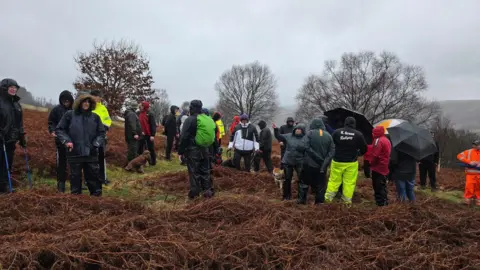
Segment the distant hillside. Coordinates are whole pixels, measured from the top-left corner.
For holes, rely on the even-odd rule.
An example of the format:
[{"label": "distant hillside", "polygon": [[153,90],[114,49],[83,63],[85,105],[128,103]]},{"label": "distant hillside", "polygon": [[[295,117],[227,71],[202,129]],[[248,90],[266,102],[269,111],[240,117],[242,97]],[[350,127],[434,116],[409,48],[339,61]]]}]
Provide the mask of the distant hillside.
[{"label": "distant hillside", "polygon": [[[457,129],[464,129],[480,133],[480,100],[449,100],[445,101],[440,101],[439,104],[441,108],[445,115],[451,119]],[[273,122],[279,125],[285,123],[287,117],[291,116],[295,118],[296,106],[294,105],[287,106],[281,106],[277,113],[274,117]]]},{"label": "distant hillside", "polygon": [[438,102],[440,105],[445,115],[451,119],[457,129],[463,129],[470,130],[474,132],[480,132],[480,100],[450,100]]}]

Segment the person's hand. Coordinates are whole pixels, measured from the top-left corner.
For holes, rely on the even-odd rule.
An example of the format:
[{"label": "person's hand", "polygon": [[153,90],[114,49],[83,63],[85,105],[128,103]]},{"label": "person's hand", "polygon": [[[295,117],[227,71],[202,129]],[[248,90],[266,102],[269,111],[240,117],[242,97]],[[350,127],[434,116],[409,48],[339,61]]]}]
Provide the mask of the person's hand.
[{"label": "person's hand", "polygon": [[71,142],[67,143],[65,145],[68,151],[71,152],[73,148],[73,143]]},{"label": "person's hand", "polygon": [[144,131],[143,133],[142,131],[142,135],[145,135]]},{"label": "person's hand", "polygon": [[473,161],[468,164],[472,166],[477,166],[479,163],[475,161]]},{"label": "person's hand", "polygon": [[139,139],[139,136],[138,135],[134,135],[134,139],[137,140]]},{"label": "person's hand", "polygon": [[154,141],[154,136],[150,136],[150,141],[154,142],[152,141]]},{"label": "person's hand", "polygon": [[49,134],[53,137],[57,137],[57,136],[55,132],[53,132]]},{"label": "person's hand", "polygon": [[272,123],[272,128],[275,129],[276,127],[275,123]]},{"label": "person's hand", "polygon": [[279,142],[280,147],[281,146],[284,146],[284,143],[283,142]]}]

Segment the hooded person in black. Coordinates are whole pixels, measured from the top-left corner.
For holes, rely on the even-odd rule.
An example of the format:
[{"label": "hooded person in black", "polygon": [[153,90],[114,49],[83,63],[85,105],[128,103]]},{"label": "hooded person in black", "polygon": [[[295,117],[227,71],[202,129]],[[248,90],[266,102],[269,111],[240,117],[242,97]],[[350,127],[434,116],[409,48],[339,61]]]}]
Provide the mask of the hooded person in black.
[{"label": "hooded person in black", "polygon": [[71,180],[71,194],[82,194],[82,171],[85,178],[90,195],[97,196],[102,196],[102,184],[99,173],[98,154],[98,148],[103,145],[105,138],[105,131],[104,126],[99,116],[92,112],[96,104],[93,97],[87,94],[78,96],[73,105],[73,109],[65,113],[56,128],[56,134],[59,140],[67,149],[67,160],[70,166]]},{"label": "hooded person in black", "polygon": [[[285,125],[282,125],[279,129],[279,134],[291,134],[294,128],[295,122],[293,117],[288,117]],[[282,161],[286,150],[286,147],[283,142],[278,142],[280,143],[281,153],[281,159]],[[284,165],[282,162],[279,168],[283,170],[284,169]]]},{"label": "hooded person in black", "polygon": [[67,150],[65,146],[60,141],[57,136],[55,131],[58,124],[66,112],[70,111],[72,108],[74,100],[72,93],[67,90],[65,90],[60,93],[59,98],[59,104],[54,107],[50,112],[48,118],[48,130],[51,136],[55,138],[56,148],[56,164],[57,186],[57,191],[64,193],[65,191],[65,186],[67,175]]},{"label": "hooded person in black", "polygon": [[[0,155],[0,194],[8,192],[9,171],[11,171],[17,141],[23,149],[26,147],[26,141],[23,123],[23,113],[22,108],[19,102],[20,98],[16,95],[19,88],[18,83],[12,79],[3,79],[0,83],[0,140],[1,146]],[[7,156],[7,160],[5,160],[5,155]]]},{"label": "hooded person in black", "polygon": [[[197,127],[197,116],[202,113],[202,109],[203,103],[199,100],[192,100],[190,103],[190,116],[185,120],[180,137],[180,140],[178,153],[185,157],[189,175],[190,190],[188,194],[189,199],[193,199],[199,195],[203,190],[204,194],[204,197],[209,198],[213,196],[213,192],[209,168],[210,168],[209,161],[209,147],[202,147],[196,143]],[[215,136],[213,131],[211,135]]]},{"label": "hooded person in black", "polygon": [[[438,142],[436,140],[435,142],[437,151],[421,160],[420,160],[419,164],[420,184],[422,189],[426,189],[427,175],[428,175],[430,182],[431,189],[434,193],[436,190],[436,171],[439,161],[440,158]],[[434,133],[435,132],[431,131],[432,137],[435,138]]]},{"label": "hooded person in black", "polygon": [[304,137],[304,146],[301,146],[300,151],[303,147],[305,150],[305,159],[300,177],[299,186],[298,199],[297,203],[302,204],[306,204],[309,185],[315,193],[315,204],[323,203],[324,201],[326,186],[326,172],[328,167],[335,152],[335,148],[333,140],[331,136],[327,131],[322,119],[318,118],[314,118],[310,124],[310,129]]},{"label": "hooded person in black", "polygon": [[165,156],[166,160],[171,160],[171,154],[175,138],[177,134],[176,114],[179,110],[178,106],[172,105],[170,108],[170,114],[169,114],[163,119],[162,124],[164,127],[164,133],[167,137],[167,143],[165,151]]},{"label": "hooded person in black", "polygon": [[291,183],[293,176],[294,171],[300,179],[302,168],[304,162],[304,158],[305,144],[303,138],[306,132],[305,130],[305,126],[301,124],[295,126],[290,134],[280,134],[279,130],[273,123],[272,127],[274,128],[274,134],[277,140],[283,143],[286,147],[284,156],[281,161],[284,167],[285,182],[283,186],[283,200],[291,200]]},{"label": "hooded person in black", "polygon": [[260,162],[263,158],[263,160],[267,169],[270,174],[273,174],[273,168],[271,156],[272,152],[272,134],[270,129],[266,127],[266,122],[262,120],[258,124],[259,128],[260,127],[259,152],[256,153],[254,159],[254,171],[257,172],[260,170]]},{"label": "hooded person in black", "polygon": [[336,130],[332,135],[333,141],[335,145],[335,152],[332,163],[330,172],[330,176],[325,197],[325,201],[330,202],[334,199],[341,185],[342,187],[342,198],[345,203],[349,205],[352,203],[352,199],[355,188],[358,175],[358,164],[357,157],[365,154],[367,150],[367,145],[364,137],[362,133],[355,129],[356,125],[356,120],[352,117],[347,117],[345,120],[345,126]]}]

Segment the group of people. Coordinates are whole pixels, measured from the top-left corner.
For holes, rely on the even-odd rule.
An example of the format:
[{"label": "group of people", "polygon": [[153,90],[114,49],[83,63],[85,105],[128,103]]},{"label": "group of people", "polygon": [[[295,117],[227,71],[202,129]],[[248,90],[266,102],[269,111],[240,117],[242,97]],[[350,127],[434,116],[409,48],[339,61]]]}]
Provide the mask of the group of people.
[{"label": "group of people", "polygon": [[[312,120],[308,128],[289,117],[284,125],[279,128],[273,124],[273,135],[265,121],[258,121],[260,134],[254,124],[250,123],[248,115],[235,116],[230,128],[228,150],[233,152],[232,166],[241,171],[241,159],[245,160],[243,169],[250,171],[252,162],[254,172],[260,171],[260,161],[264,161],[267,171],[273,175],[273,167],[271,159],[273,136],[278,140],[281,148],[281,167],[284,171],[283,200],[290,200],[292,192],[291,182],[294,174],[299,178],[297,203],[306,204],[309,187],[315,193],[315,204],[332,201],[340,189],[344,203],[351,204],[358,175],[358,157],[364,155],[364,175],[372,179],[375,201],[378,206],[388,205],[387,184],[389,180],[395,182],[398,199],[415,201],[414,189],[417,163],[419,166],[421,188],[426,188],[426,178],[429,177],[432,191],[436,191],[436,170],[439,160],[438,143],[436,152],[419,161],[412,157],[392,147],[383,127],[373,128],[373,142],[368,146],[363,135],[357,129],[354,117],[346,117],[343,127],[335,129],[327,125],[328,119],[324,116]],[[59,96],[59,104],[51,110],[48,119],[48,132],[54,138],[56,145],[57,188],[59,192],[64,192],[67,175],[67,162],[70,168],[71,193],[79,195],[82,191],[82,177],[91,195],[102,196],[102,184],[108,184],[106,172],[105,152],[107,141],[107,133],[112,123],[107,109],[102,102],[102,93],[96,89],[89,92],[79,92],[75,99],[70,91],[62,91]],[[187,166],[190,180],[189,198],[193,199],[201,194],[208,198],[213,197],[212,171],[215,158],[222,155],[221,144],[225,131],[221,113],[216,112],[211,116],[200,100],[192,100],[188,106],[181,109],[176,106],[170,107],[170,114],[163,119],[164,133],[167,137],[166,159],[171,160],[172,149],[177,151],[183,163]],[[27,143],[23,122],[23,112],[17,94],[20,85],[13,79],[3,79],[0,83],[0,141],[2,145],[0,159],[0,193],[8,192],[8,185],[17,142],[24,149]],[[154,144],[157,128],[155,118],[149,111],[150,103],[133,101],[126,104],[125,119],[125,139],[128,145],[127,162],[133,159],[146,149],[151,153],[150,165],[157,164]],[[466,171],[465,201],[480,206],[480,141],[475,141],[470,149],[460,153],[457,157]],[[327,183],[328,169],[330,167],[329,178]]]}]

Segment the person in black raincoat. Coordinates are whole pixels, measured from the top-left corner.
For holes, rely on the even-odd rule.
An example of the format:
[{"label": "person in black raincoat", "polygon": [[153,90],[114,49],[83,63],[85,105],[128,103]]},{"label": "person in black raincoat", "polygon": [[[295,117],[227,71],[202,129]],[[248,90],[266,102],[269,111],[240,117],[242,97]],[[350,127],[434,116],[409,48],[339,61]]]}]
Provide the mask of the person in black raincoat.
[{"label": "person in black raincoat", "polygon": [[[209,198],[213,196],[213,190],[209,168],[210,168],[209,159],[209,147],[203,147],[197,144],[195,139],[197,132],[197,116],[202,113],[202,109],[203,103],[199,100],[192,100],[190,103],[190,116],[185,120],[180,137],[178,154],[184,156],[186,161],[189,175],[190,189],[188,196],[189,199],[193,199],[199,195],[203,190],[204,194],[204,197]],[[214,131],[211,135],[215,136]]]},{"label": "person in black raincoat", "polygon": [[[0,151],[0,194],[8,192],[8,172],[11,171],[17,141],[23,149],[26,147],[26,140],[23,123],[23,113],[22,108],[19,102],[20,98],[16,95],[19,88],[18,83],[12,79],[3,79],[0,83],[0,144],[1,142]],[[6,152],[7,160],[5,159],[5,154]],[[8,168],[7,166],[7,162],[8,160]]]},{"label": "person in black raincoat", "polygon": [[[282,125],[279,130],[279,134],[291,134],[294,128],[295,122],[293,117],[288,117],[285,125]],[[282,161],[286,150],[286,147],[283,142],[278,142],[280,143],[281,153],[281,159]],[[284,169],[284,165],[282,162],[279,168],[283,170]]]},{"label": "person in black raincoat", "polygon": [[132,102],[127,103],[127,108],[124,113],[125,125],[125,138],[127,145],[128,150],[127,151],[127,161],[129,162],[137,157],[138,153],[139,145],[139,140],[142,139],[142,130],[139,118],[136,112],[138,108],[138,103],[134,101],[130,101]]},{"label": "person in black raincoat", "polygon": [[283,200],[291,200],[291,184],[294,171],[298,175],[296,176],[300,178],[301,173],[304,160],[304,156],[305,146],[303,138],[305,135],[305,126],[300,124],[295,126],[290,134],[281,134],[278,128],[273,123],[272,127],[274,128],[274,134],[277,140],[285,145],[285,153],[281,161],[284,167],[285,182],[283,186]]},{"label": "person in black raincoat", "polygon": [[50,112],[48,118],[48,131],[51,136],[55,138],[56,150],[56,165],[57,187],[57,191],[64,193],[65,191],[65,186],[67,175],[67,150],[65,146],[60,141],[57,136],[55,131],[57,126],[65,113],[71,110],[73,105],[74,99],[72,94],[69,90],[65,90],[60,93],[59,98],[59,104],[54,107]]},{"label": "person in black raincoat", "polygon": [[260,162],[263,158],[263,160],[267,169],[270,174],[273,174],[273,168],[271,156],[272,152],[272,134],[269,128],[266,128],[266,122],[262,120],[258,124],[261,130],[259,137],[260,137],[259,142],[259,152],[255,154],[254,161],[254,171],[259,173],[260,167]]},{"label": "person in black raincoat", "polygon": [[163,119],[162,124],[164,127],[164,133],[167,137],[167,143],[165,151],[165,156],[166,160],[170,161],[171,159],[171,154],[175,138],[177,134],[177,126],[176,115],[179,110],[178,106],[172,105],[170,108],[170,114],[169,114]]},{"label": "person in black raincoat", "polygon": [[326,188],[326,172],[335,152],[335,146],[332,137],[327,131],[322,119],[316,118],[311,121],[309,130],[304,138],[304,145],[300,145],[300,151],[303,147],[305,150],[305,158],[299,183],[298,202],[300,204],[306,204],[309,185],[315,193],[315,204],[323,203],[324,201]]},{"label": "person in black raincoat", "polygon": [[98,149],[103,145],[105,138],[105,129],[99,116],[92,112],[96,104],[93,97],[87,94],[83,94],[76,99],[73,105],[73,110],[68,111],[62,118],[56,128],[56,134],[60,142],[68,149],[67,160],[69,162],[71,178],[71,194],[82,194],[82,171],[85,178],[90,195],[95,196],[102,196],[102,184],[99,173],[98,154]]}]

